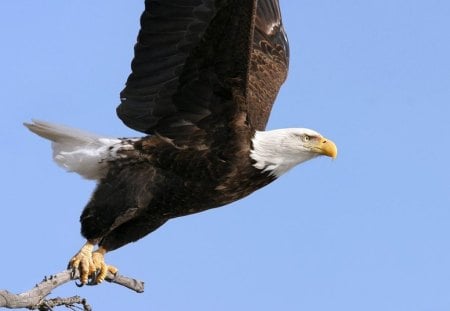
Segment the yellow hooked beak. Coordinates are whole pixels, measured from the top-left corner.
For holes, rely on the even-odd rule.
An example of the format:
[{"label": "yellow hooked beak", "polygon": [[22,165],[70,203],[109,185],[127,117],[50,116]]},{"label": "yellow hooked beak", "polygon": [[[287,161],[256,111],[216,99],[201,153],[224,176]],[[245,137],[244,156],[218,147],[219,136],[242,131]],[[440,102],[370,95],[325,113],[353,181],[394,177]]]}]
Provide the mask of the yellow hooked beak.
[{"label": "yellow hooked beak", "polygon": [[334,142],[330,140],[323,137],[322,137],[312,149],[319,154],[322,155],[328,156],[334,159],[337,157],[337,148]]}]

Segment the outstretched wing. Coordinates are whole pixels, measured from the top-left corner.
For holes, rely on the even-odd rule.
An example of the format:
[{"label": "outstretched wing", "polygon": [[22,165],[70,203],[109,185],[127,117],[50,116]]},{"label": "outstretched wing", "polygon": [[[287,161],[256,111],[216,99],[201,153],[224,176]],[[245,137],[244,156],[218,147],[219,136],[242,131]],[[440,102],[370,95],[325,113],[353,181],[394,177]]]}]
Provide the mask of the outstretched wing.
[{"label": "outstretched wing", "polygon": [[264,128],[275,96],[286,75],[287,67],[287,42],[281,23],[278,0],[146,0],[144,13],[141,18],[141,28],[135,48],[135,56],[132,62],[132,72],[127,81],[125,89],[121,93],[121,103],[117,109],[118,115],[128,127],[142,132],[152,134],[156,133],[172,138],[181,136],[212,132],[212,126],[227,126],[237,110],[247,112],[247,119],[256,130]]},{"label": "outstretched wing", "polygon": [[251,65],[249,69],[247,101],[248,105],[248,117],[253,127],[258,130],[264,130],[266,126],[273,104],[280,88],[287,76],[289,60],[289,48],[287,36],[283,26],[279,4],[277,0],[259,0],[257,8],[251,56]]}]

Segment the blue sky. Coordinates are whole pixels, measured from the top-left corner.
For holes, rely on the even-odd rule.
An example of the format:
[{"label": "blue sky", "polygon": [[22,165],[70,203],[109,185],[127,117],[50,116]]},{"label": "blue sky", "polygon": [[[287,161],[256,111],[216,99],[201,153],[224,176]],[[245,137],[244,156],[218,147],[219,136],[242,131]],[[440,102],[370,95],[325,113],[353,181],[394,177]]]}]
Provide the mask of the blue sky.
[{"label": "blue sky", "polygon": [[[450,189],[448,155],[450,151],[450,2],[435,0],[381,0],[373,1],[281,0],[284,20],[291,46],[290,72],[272,113],[269,128],[306,127],[315,129],[336,142],[339,148],[339,157],[334,161],[323,158],[299,166],[276,182],[246,198],[226,207],[174,220],[144,239],[109,254],[106,261],[119,267],[121,273],[146,281],[146,293],[136,294],[111,284],[79,289],[71,283],[55,291],[55,295],[67,296],[78,294],[88,298],[95,310],[113,310],[121,308],[156,310],[245,310],[445,311],[450,309]],[[61,123],[110,136],[138,136],[115,117],[118,95],[128,75],[143,1],[99,1],[11,0],[0,2],[0,81],[2,96],[0,122],[2,182],[0,287],[17,293],[30,288],[45,275],[63,270],[70,258],[84,242],[79,232],[78,218],[95,185],[57,167],[51,160],[49,143],[27,132],[21,123],[34,118]]]}]

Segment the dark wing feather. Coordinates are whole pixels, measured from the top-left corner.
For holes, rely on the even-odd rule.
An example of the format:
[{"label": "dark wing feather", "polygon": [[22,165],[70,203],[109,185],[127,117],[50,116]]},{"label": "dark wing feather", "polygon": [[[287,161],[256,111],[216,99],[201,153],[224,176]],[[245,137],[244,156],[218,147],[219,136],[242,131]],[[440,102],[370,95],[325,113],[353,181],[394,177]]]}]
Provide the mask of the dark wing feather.
[{"label": "dark wing feather", "polygon": [[[232,111],[248,111],[250,115],[248,119],[259,129],[266,121],[274,98],[286,74],[287,57],[282,51],[287,45],[281,23],[277,0],[260,0],[258,11],[260,15],[256,20],[259,25],[253,42],[253,29],[255,25],[256,0],[147,0],[145,10],[141,18],[141,28],[135,48],[135,56],[132,63],[132,73],[129,77],[125,88],[121,93],[121,103],[117,110],[118,116],[131,128],[150,134],[157,133],[167,137],[179,139],[183,136],[207,136],[214,130],[210,127],[226,127],[235,115]],[[281,74],[281,78],[270,77],[270,81],[277,80],[274,94],[253,95],[260,89],[256,81],[261,74],[265,79],[268,75]],[[268,29],[263,24],[267,22],[280,26]],[[278,69],[280,63],[284,65],[284,72]],[[260,55],[268,52],[267,58]],[[258,72],[252,73],[254,66]],[[250,58],[252,67],[250,71]]]},{"label": "dark wing feather", "polygon": [[289,60],[289,47],[287,37],[282,23],[280,7],[278,1],[274,0],[259,0],[258,3],[253,42],[253,47],[251,55],[251,65],[249,73],[248,90],[247,101],[249,106],[248,111],[248,117],[253,127],[258,130],[264,130],[266,126],[273,104],[280,88],[287,76]]},{"label": "dark wing feather", "polygon": [[161,119],[177,113],[179,110],[172,98],[180,85],[179,78],[188,57],[192,50],[198,44],[214,14],[214,4],[212,0],[198,1],[152,1],[146,0],[145,9],[141,17],[141,27],[135,47],[135,56],[131,64],[132,72],[127,81],[125,89],[121,93],[121,103],[117,110],[118,115],[130,128],[147,133],[153,133]]}]

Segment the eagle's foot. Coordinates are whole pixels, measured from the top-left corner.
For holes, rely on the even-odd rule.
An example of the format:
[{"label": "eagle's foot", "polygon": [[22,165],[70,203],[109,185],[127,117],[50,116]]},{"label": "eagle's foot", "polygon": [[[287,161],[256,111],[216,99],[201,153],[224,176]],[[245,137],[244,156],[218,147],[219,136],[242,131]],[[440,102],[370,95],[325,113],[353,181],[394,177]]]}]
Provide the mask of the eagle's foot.
[{"label": "eagle's foot", "polygon": [[95,269],[93,268],[93,264],[92,253],[94,246],[91,242],[87,242],[74,257],[69,261],[68,268],[74,271],[78,270],[80,275],[79,278],[82,285],[87,284],[88,280],[90,274],[95,273]]},{"label": "eagle's foot", "polygon": [[100,283],[104,281],[109,271],[110,273],[115,274],[119,271],[116,267],[109,265],[106,264],[104,260],[104,255],[107,251],[103,248],[101,246],[98,250],[92,253],[92,257],[93,265],[95,273],[95,280],[93,280],[93,283],[96,284]]},{"label": "eagle's foot", "polygon": [[116,274],[119,270],[113,266],[107,265],[104,261],[104,255],[107,251],[101,247],[93,253],[94,244],[87,242],[81,249],[70,261],[68,267],[74,271],[78,270],[80,275],[79,277],[81,286],[86,284],[93,285],[101,283],[106,277],[109,272]]}]

